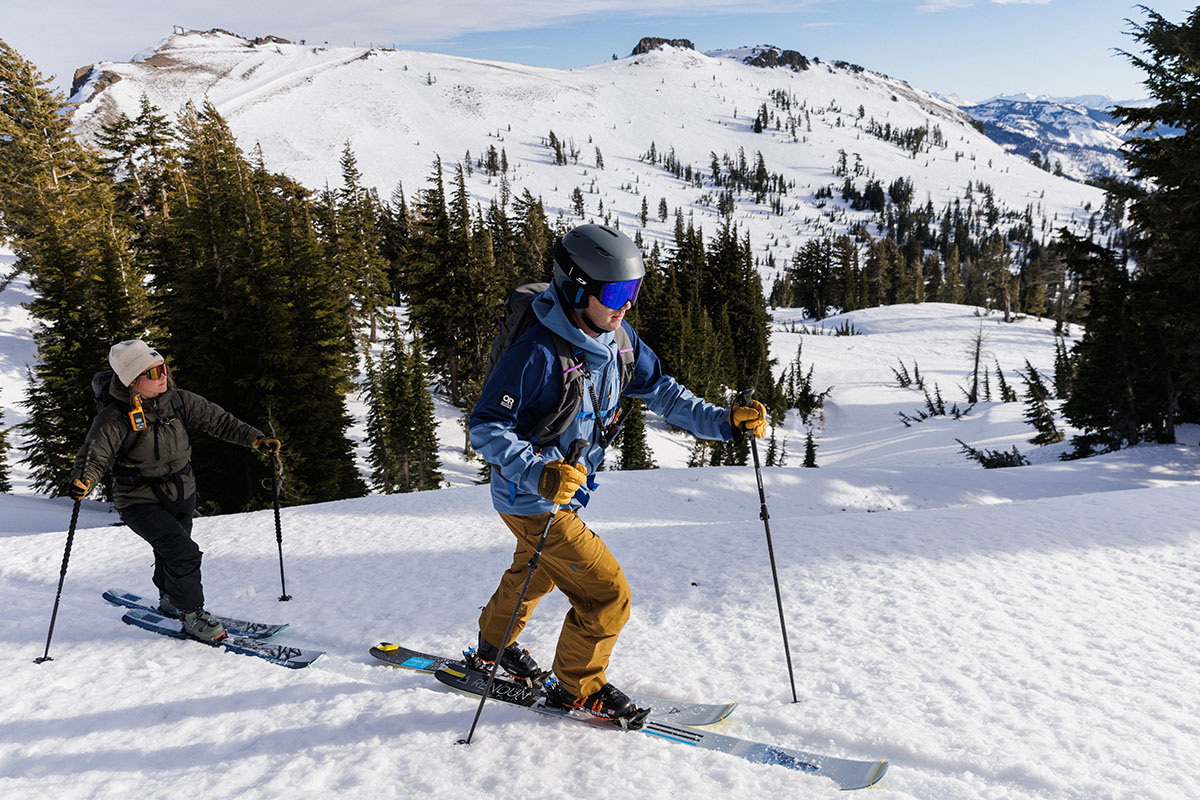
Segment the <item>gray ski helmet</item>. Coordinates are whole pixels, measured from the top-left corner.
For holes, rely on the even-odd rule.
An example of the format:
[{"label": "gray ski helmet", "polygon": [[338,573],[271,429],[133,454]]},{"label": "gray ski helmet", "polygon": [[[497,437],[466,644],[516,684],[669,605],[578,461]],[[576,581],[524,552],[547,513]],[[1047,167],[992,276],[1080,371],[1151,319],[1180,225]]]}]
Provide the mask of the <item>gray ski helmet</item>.
[{"label": "gray ski helmet", "polygon": [[645,273],[641,251],[633,241],[621,231],[605,225],[585,224],[573,229],[559,239],[554,248],[554,282],[562,299],[568,307],[579,309],[588,305],[588,295],[596,296],[604,305],[614,309],[623,307],[626,302],[635,302],[641,281]]}]

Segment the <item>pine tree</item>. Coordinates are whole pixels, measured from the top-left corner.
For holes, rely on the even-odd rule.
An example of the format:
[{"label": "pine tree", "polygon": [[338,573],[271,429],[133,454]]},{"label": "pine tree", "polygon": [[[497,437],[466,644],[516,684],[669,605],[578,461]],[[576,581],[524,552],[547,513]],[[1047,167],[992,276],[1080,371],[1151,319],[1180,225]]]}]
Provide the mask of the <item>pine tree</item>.
[{"label": "pine tree", "polygon": [[365,419],[366,441],[368,447],[367,462],[371,469],[370,481],[372,489],[386,494],[396,491],[398,469],[390,446],[389,424],[384,377],[374,358],[369,351],[365,353],[365,375],[360,388],[366,411]]},{"label": "pine tree", "polygon": [[645,434],[645,415],[642,401],[636,398],[629,401],[622,435],[620,464],[622,470],[640,470],[656,468]]},{"label": "pine tree", "polygon": [[815,443],[811,429],[806,434],[805,451],[803,467],[808,468],[817,468],[816,455],[817,447]]},{"label": "pine tree", "polygon": [[726,374],[726,385],[737,390],[753,387],[759,400],[769,406],[773,400],[774,385],[769,354],[769,318],[758,272],[754,266],[749,237],[739,239],[736,227],[726,220],[708,249],[706,286],[702,297],[706,308],[720,310],[714,324],[719,342],[724,342],[732,362],[732,370]]},{"label": "pine tree", "polygon": [[963,288],[962,284],[960,266],[958,245],[952,245],[945,261],[945,280],[942,292],[942,298],[943,302],[958,304],[964,302]]},{"label": "pine tree", "polygon": [[362,177],[351,144],[346,141],[339,162],[342,175],[342,186],[337,190],[336,225],[336,243],[332,254],[338,269],[354,302],[356,322],[368,325],[370,342],[377,340],[377,315],[384,306],[390,293],[387,278],[388,266],[382,252],[383,244],[379,226],[380,211],[378,202],[362,184]]},{"label": "pine tree", "polygon": [[[1125,54],[1133,65],[1145,73],[1144,84],[1154,103],[1141,108],[1119,107],[1113,113],[1136,134],[1123,149],[1132,174],[1138,176],[1140,189],[1126,187],[1137,271],[1128,289],[1138,372],[1134,378],[1138,410],[1137,425],[1156,441],[1175,443],[1175,429],[1179,422],[1200,420],[1200,285],[1195,278],[1200,255],[1200,229],[1196,211],[1200,206],[1200,129],[1200,6],[1191,10],[1183,23],[1175,24],[1142,5],[1146,23],[1132,25],[1131,35],[1143,49],[1142,54]],[[1165,137],[1157,132],[1162,126],[1176,129],[1181,135]]]},{"label": "pine tree", "polygon": [[1037,434],[1029,440],[1031,444],[1042,445],[1058,443],[1064,439],[1064,435],[1056,426],[1053,412],[1048,403],[1049,392],[1037,370],[1026,360],[1026,372],[1021,376],[1026,386],[1024,420],[1035,428]]},{"label": "pine tree", "polygon": [[998,361],[995,362],[1000,392],[1000,398],[1001,402],[1015,402],[1019,399],[1016,392],[1007,381],[1001,368]]},{"label": "pine tree", "polygon": [[1074,376],[1074,363],[1065,344],[1065,340],[1061,337],[1056,337],[1055,346],[1055,356],[1053,382],[1055,389],[1055,396],[1060,399],[1066,399],[1071,395]]},{"label": "pine tree", "polygon": [[3,412],[0,408],[0,493],[7,493],[11,492],[11,483],[9,471],[8,454],[10,447],[8,439],[8,429],[3,428]]},{"label": "pine tree", "polygon": [[429,392],[427,373],[420,340],[416,339],[411,346],[408,367],[408,380],[405,398],[409,433],[408,442],[409,490],[426,490],[438,488],[444,480],[440,471],[439,448],[433,400]]},{"label": "pine tree", "polygon": [[387,283],[391,290],[391,301],[393,305],[401,305],[405,274],[411,253],[412,222],[402,184],[398,183],[393,191],[389,202],[382,204],[380,211],[380,253],[387,262]]},{"label": "pine tree", "polygon": [[[186,107],[180,122],[182,181],[171,199],[171,239],[163,254],[172,260],[154,282],[167,334],[164,349],[183,387],[199,393],[238,417],[273,433],[284,442],[285,503],[312,502],[359,495],[366,491],[353,464],[352,447],[345,434],[351,422],[344,401],[354,366],[348,290],[341,273],[331,265],[317,233],[307,189],[246,160],[224,120],[209,103],[200,108]],[[270,485],[266,463],[251,452],[200,436],[192,437],[194,466],[211,506],[227,512],[263,506],[271,500],[263,486]]]},{"label": "pine tree", "polygon": [[1097,444],[1111,450],[1138,443],[1142,437],[1144,414],[1139,387],[1141,383],[1138,340],[1129,295],[1130,275],[1115,253],[1064,231],[1060,232],[1061,252],[1069,269],[1078,275],[1088,294],[1083,337],[1071,348],[1076,367],[1071,393],[1063,406],[1063,413],[1072,426],[1085,432],[1074,440],[1078,449],[1091,452]]},{"label": "pine tree", "polygon": [[107,350],[114,342],[145,334],[148,309],[143,276],[133,258],[130,235],[119,212],[114,187],[97,154],[72,138],[65,97],[53,90],[32,65],[0,39],[0,237],[8,238],[17,257],[16,271],[29,275],[34,299],[27,307],[36,320],[34,335],[39,360],[30,373],[26,398],[28,447],[23,462],[30,465],[34,489],[55,494],[67,483],[75,456],[96,412],[88,389],[93,372],[105,368]]}]

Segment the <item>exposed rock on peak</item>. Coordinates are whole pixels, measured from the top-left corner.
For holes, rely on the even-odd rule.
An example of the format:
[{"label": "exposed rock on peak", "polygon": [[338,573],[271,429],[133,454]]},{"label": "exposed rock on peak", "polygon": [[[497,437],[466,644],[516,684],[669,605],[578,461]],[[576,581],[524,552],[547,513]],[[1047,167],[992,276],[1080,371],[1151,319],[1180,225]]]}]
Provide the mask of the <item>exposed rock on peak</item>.
[{"label": "exposed rock on peak", "polygon": [[641,55],[647,53],[664,45],[695,50],[695,46],[690,40],[684,39],[669,39],[654,37],[643,37],[632,51],[631,56]]},{"label": "exposed rock on peak", "polygon": [[758,50],[753,56],[749,56],[744,59],[744,63],[757,67],[787,67],[797,72],[809,69],[810,62],[808,58],[796,51],[766,46]]}]

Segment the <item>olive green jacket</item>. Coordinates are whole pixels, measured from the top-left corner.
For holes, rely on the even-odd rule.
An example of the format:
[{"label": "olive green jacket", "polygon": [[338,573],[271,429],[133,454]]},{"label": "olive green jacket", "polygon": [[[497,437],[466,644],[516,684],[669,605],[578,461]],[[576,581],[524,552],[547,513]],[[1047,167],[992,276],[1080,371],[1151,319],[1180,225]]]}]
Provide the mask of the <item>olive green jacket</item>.
[{"label": "olive green jacket", "polygon": [[[132,424],[128,415],[131,401],[128,389],[114,378],[108,391],[118,402],[107,407],[96,416],[77,458],[73,475],[83,477],[95,486],[107,471],[116,467],[120,473],[134,468],[145,481],[137,485],[113,481],[114,504],[120,509],[139,504],[162,502],[155,488],[173,502],[188,498],[196,489],[194,477],[188,466],[191,456],[189,432],[199,430],[228,442],[250,446],[265,434],[197,394],[179,389],[169,389],[158,397],[142,401],[147,426],[117,462],[118,452]],[[182,399],[184,420],[176,419],[174,395]]]}]

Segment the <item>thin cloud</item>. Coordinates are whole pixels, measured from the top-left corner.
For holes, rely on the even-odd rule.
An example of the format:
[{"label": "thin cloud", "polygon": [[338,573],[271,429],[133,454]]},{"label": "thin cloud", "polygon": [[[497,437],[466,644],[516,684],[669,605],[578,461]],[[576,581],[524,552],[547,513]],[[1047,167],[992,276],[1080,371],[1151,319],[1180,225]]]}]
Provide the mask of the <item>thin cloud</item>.
[{"label": "thin cloud", "polygon": [[918,11],[934,13],[950,9],[971,7],[974,3],[970,0],[932,0],[934,1],[924,3],[916,7]]},{"label": "thin cloud", "polygon": [[[918,11],[933,13],[953,9],[973,7],[976,3],[972,0],[929,0],[916,7]],[[999,5],[1048,5],[1052,0],[990,0],[991,3]]]}]

